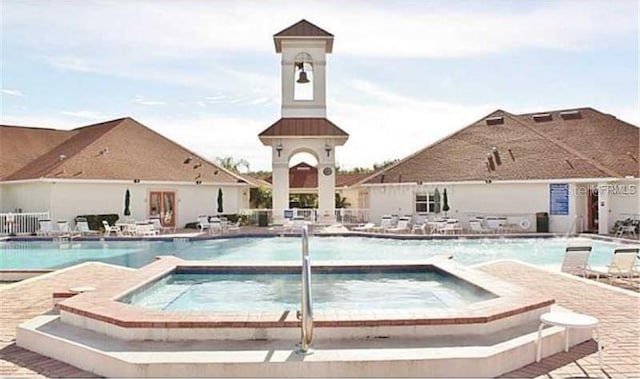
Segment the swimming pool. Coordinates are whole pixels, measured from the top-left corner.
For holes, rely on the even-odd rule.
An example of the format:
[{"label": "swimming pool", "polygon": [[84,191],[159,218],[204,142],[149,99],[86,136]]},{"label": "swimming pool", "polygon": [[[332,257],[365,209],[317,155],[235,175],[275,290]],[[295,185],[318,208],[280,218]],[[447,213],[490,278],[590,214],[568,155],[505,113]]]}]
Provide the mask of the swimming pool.
[{"label": "swimming pool", "polygon": [[[313,273],[312,278],[314,309],[319,310],[378,310],[455,308],[496,297],[489,292],[469,284],[447,273],[438,271],[420,272],[362,272],[347,273]],[[123,302],[149,309],[168,311],[186,311],[249,312],[294,310],[300,307],[300,273],[245,273],[223,274],[218,273],[172,274],[158,281],[149,287],[133,293],[126,297]]]},{"label": "swimming pool", "polygon": [[[182,243],[159,241],[74,241],[71,245],[40,241],[34,242],[0,242],[0,269],[7,270],[32,269],[56,269],[88,261],[97,261],[136,268],[146,265],[159,255],[174,255],[186,260],[234,261],[245,262],[268,261],[300,261],[300,239],[288,237],[271,237],[267,238],[237,238],[197,241]],[[312,237],[310,241],[311,256],[314,261],[345,260],[417,260],[445,254],[452,254],[456,261],[465,264],[474,264],[499,259],[516,259],[538,265],[559,268],[568,241],[563,238],[521,238],[421,240],[405,240],[359,237]],[[601,267],[609,263],[615,243],[593,240],[593,251],[590,257],[591,267]]]}]

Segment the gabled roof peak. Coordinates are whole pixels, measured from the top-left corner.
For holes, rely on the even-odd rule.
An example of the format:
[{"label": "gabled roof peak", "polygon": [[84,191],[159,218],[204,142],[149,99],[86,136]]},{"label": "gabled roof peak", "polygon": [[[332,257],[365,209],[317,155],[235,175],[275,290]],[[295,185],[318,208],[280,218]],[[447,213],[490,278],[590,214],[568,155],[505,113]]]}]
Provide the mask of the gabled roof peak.
[{"label": "gabled roof peak", "polygon": [[334,35],[304,19],[302,19],[296,23],[282,30],[274,35],[274,40],[276,52],[280,53],[282,50],[282,40],[287,39],[302,39],[323,40],[327,43],[325,49],[327,53],[331,53],[333,45]]}]

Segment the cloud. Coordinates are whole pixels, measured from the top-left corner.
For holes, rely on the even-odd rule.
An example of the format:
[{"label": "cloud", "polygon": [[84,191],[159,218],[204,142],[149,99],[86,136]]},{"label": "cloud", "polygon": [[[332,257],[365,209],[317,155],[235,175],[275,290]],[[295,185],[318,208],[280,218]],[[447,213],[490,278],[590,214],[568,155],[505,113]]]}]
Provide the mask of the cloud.
[{"label": "cloud", "polygon": [[[637,5],[633,2],[590,1],[586,2],[567,1],[526,3],[518,7],[506,2],[482,2],[488,6],[478,7],[468,3],[444,3],[426,2],[420,7],[411,2],[394,2],[392,7],[383,2],[345,1],[290,1],[277,3],[260,1],[190,2],[186,7],[183,2],[85,2],[81,3],[13,2],[3,6],[4,31],[10,38],[17,38],[32,47],[90,53],[103,57],[114,57],[136,63],[181,57],[195,58],[212,51],[273,53],[272,34],[306,16],[311,15],[311,21],[336,34],[336,50],[343,54],[372,57],[406,58],[411,57],[454,57],[482,55],[524,48],[539,48],[559,50],[579,50],[605,45],[609,37],[637,31]],[[88,69],[81,58],[66,57],[54,60],[57,64],[82,70]]]},{"label": "cloud", "polygon": [[77,111],[61,111],[60,114],[73,117],[86,119],[97,120],[104,119],[105,117],[104,115],[98,112],[91,111],[85,110],[81,110]]},{"label": "cloud", "polygon": [[0,90],[1,93],[11,96],[19,97],[23,97],[24,95],[20,90],[3,88]]},{"label": "cloud", "polygon": [[165,105],[165,101],[150,100],[141,95],[137,95],[132,101],[134,103],[147,106],[154,106]]}]

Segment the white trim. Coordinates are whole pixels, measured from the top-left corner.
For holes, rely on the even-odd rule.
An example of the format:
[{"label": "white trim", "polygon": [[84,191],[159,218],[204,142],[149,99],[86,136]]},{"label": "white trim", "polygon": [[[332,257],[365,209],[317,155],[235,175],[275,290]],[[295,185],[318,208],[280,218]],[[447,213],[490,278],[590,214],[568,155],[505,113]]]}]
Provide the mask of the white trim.
[{"label": "white trim", "polygon": [[0,185],[5,184],[41,183],[57,183],[55,182],[66,183],[93,184],[117,184],[140,185],[179,185],[202,186],[222,186],[241,187],[250,186],[250,184],[245,182],[241,183],[204,182],[197,184],[192,181],[171,181],[149,180],[142,180],[138,183],[136,183],[132,180],[116,180],[94,179],[83,179],[51,178],[38,178],[34,179],[28,179],[8,181],[0,181]]},{"label": "white trim", "polygon": [[637,178],[631,179],[606,177],[604,178],[573,178],[551,179],[514,180],[492,180],[489,184],[483,180],[473,181],[460,181],[438,182],[423,182],[421,185],[416,182],[392,183],[382,183],[362,184],[359,186],[366,187],[402,186],[418,186],[441,185],[460,185],[483,184],[489,185],[498,184],[537,184],[560,183],[587,183],[614,182],[634,180],[640,180]]}]

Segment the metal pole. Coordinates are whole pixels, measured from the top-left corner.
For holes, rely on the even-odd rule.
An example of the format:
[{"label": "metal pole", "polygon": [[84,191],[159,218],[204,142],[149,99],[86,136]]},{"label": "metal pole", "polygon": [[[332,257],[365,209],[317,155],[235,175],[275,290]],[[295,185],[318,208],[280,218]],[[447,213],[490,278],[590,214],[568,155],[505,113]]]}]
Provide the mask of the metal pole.
[{"label": "metal pole", "polygon": [[300,349],[302,353],[307,353],[313,337],[313,313],[311,291],[311,264],[309,255],[308,236],[308,226],[304,225],[302,228],[302,269],[301,308],[300,316],[301,322],[301,342]]}]

